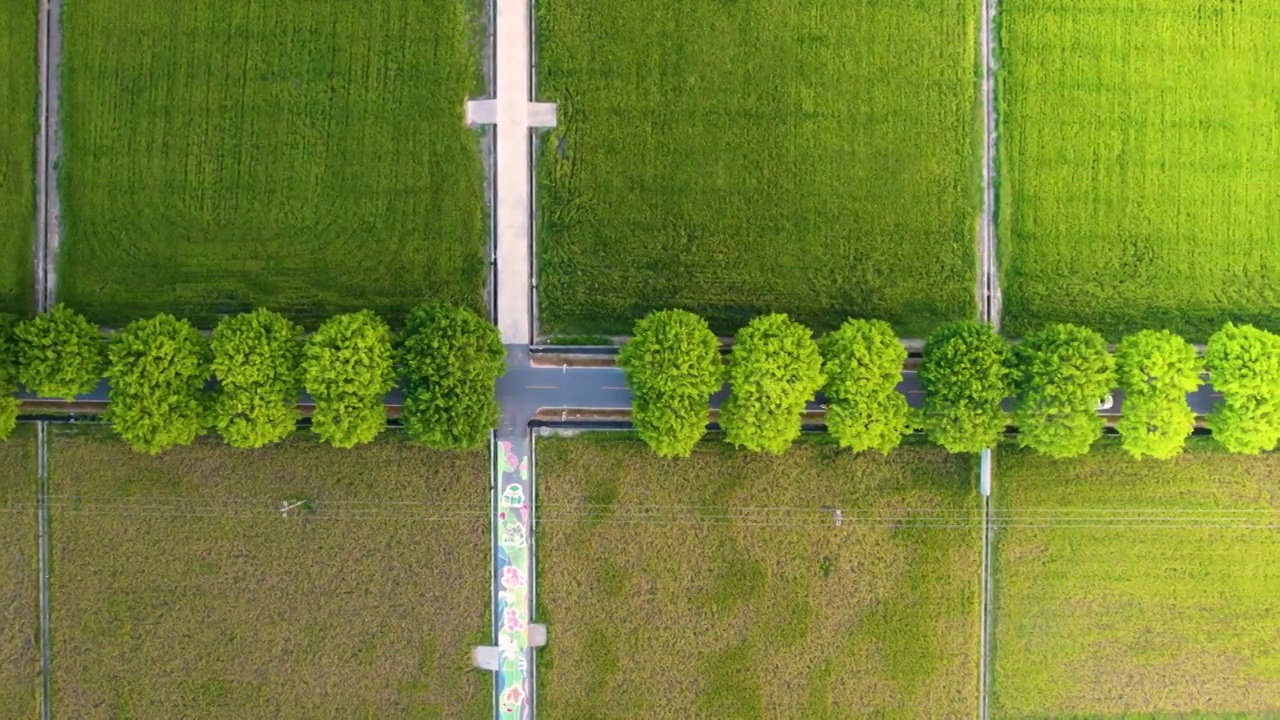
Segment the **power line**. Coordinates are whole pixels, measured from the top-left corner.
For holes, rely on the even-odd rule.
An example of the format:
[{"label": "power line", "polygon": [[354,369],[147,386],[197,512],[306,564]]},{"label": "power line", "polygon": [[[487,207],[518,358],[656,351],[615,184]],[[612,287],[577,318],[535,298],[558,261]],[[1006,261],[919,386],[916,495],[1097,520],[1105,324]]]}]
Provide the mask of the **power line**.
[{"label": "power line", "polygon": [[[559,502],[539,500],[538,508],[598,509],[613,513],[654,510],[744,512],[779,512],[827,514],[838,508],[846,515],[865,514],[950,514],[974,515],[980,513],[979,506],[954,508],[924,507],[856,507],[825,505],[817,506],[711,504],[694,505],[660,504]],[[1280,514],[1280,508],[1188,508],[1149,506],[1110,508],[1045,506],[1039,507],[992,509],[995,514],[1022,515],[1036,513],[1123,513],[1140,514],[1163,513],[1212,514]],[[51,501],[78,501],[94,503],[117,501],[145,501],[162,503],[255,504],[278,503],[283,493],[270,496],[246,497],[176,496],[172,495],[84,495],[51,493],[46,496]],[[446,501],[440,500],[326,499],[322,496],[311,496],[313,502],[328,506],[348,506],[352,505],[489,508],[488,500]],[[294,492],[298,497],[306,493]]]},{"label": "power line", "polygon": [[[201,501],[223,503],[253,503],[276,502],[280,496],[269,497],[265,496],[246,498],[198,496],[171,496],[109,495],[69,495],[49,494],[49,499],[82,500],[96,501],[107,500],[141,500],[154,501],[197,502]],[[322,501],[328,504],[426,505],[462,505],[471,506],[488,505],[479,501],[445,501],[423,500],[402,501],[381,499],[367,500],[337,499],[329,500],[321,496],[312,498],[318,502]],[[294,492],[299,495],[304,493]]]},{"label": "power line", "polygon": [[[984,526],[979,508],[836,508],[829,506],[640,505],[562,502],[541,504],[535,522],[547,524],[606,524],[638,526],[720,526],[788,528],[813,528],[970,529]],[[1034,507],[991,511],[991,522],[997,530],[1033,529],[1280,530],[1280,510],[1265,508],[1092,508]],[[45,507],[61,516],[96,516],[255,519],[280,517],[279,498],[228,498],[109,495],[49,495]],[[469,521],[489,518],[489,503],[458,501],[328,500],[314,499],[291,517],[324,520],[395,520],[419,522]],[[19,502],[0,505],[0,513],[23,513],[39,509],[39,503]]]}]

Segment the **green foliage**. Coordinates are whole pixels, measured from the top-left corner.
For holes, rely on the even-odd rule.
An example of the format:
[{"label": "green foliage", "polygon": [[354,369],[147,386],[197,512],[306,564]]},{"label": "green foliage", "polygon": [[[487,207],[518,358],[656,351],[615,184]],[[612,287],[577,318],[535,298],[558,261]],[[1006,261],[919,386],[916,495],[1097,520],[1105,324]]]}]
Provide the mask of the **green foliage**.
[{"label": "green foliage", "polygon": [[955,453],[978,452],[995,445],[1008,419],[1000,404],[1011,392],[1010,352],[1006,343],[988,326],[969,321],[947,324],[933,332],[926,341],[919,378],[926,395],[920,423],[932,441]]},{"label": "green foliage", "polygon": [[0,440],[7,439],[16,426],[19,404],[13,393],[17,392],[18,379],[18,346],[15,332],[19,319],[12,315],[0,313]]},{"label": "green foliage", "polygon": [[823,371],[826,376],[827,424],[829,432],[841,445],[855,452],[872,449],[887,453],[899,445],[904,435],[910,432],[909,407],[904,396],[896,390],[908,353],[889,324],[878,320],[851,320],[846,321],[839,329],[823,338],[820,345],[824,360]]},{"label": "green foliage", "polygon": [[1186,395],[1198,387],[1201,368],[1194,346],[1168,330],[1144,330],[1124,338],[1118,345],[1115,356],[1118,381],[1125,394],[1122,417],[1117,423],[1124,448],[1136,458],[1151,457],[1159,459],[1173,458],[1182,451],[1185,441],[1194,428],[1194,414],[1186,402]]},{"label": "green foliage", "polygon": [[800,417],[807,403],[823,385],[822,356],[809,328],[793,321],[786,314],[771,314],[755,318],[737,334],[728,365],[729,396],[721,408],[720,423],[728,442],[739,447],[778,454],[784,452],[801,432]]},{"label": "green foliage", "polygon": [[624,372],[632,392],[632,414],[634,427],[641,438],[662,457],[688,457],[696,444],[704,435],[709,416],[709,396],[721,388],[724,376],[719,341],[703,318],[688,311],[673,309],[652,312],[636,323],[631,338],[619,352],[618,365]]},{"label": "green foliage", "polygon": [[1014,417],[1019,429],[1019,443],[1059,459],[1086,454],[1095,440],[1101,436],[1106,421],[1097,414],[1097,405],[1115,385],[1115,364],[1103,337],[1093,330],[1069,324],[1053,324],[1027,336],[1013,349],[1014,367],[1013,379],[1016,392]]},{"label": "green foliage", "polygon": [[1251,326],[1229,323],[1209,338],[1204,358],[1215,391],[1223,394],[1223,400],[1214,409],[1208,419],[1208,424],[1216,439],[1232,452],[1254,454],[1274,449],[1280,440],[1280,336]]},{"label": "green foliage", "polygon": [[107,414],[115,432],[136,451],[155,454],[172,447],[189,444],[208,426],[207,398],[202,391],[210,375],[209,343],[190,322],[162,313],[152,318],[134,321],[112,337],[108,349],[109,362],[106,374],[110,382],[110,402]]},{"label": "green foliage", "polygon": [[497,328],[487,320],[466,309],[433,304],[420,307],[411,313],[398,345],[398,360],[404,379],[404,417],[406,429],[410,437],[429,446],[444,449],[479,449],[485,447],[492,429],[497,426],[500,413],[495,394],[496,379],[504,372],[505,349]]},{"label": "green foliage", "polygon": [[226,317],[218,323],[212,335],[213,373],[219,384],[214,404],[214,421],[216,429],[230,446],[242,448],[259,448],[283,440],[293,432],[299,416],[297,400],[301,387],[302,328],[277,313],[260,307],[252,312]]},{"label": "green foliage", "polygon": [[370,310],[334,316],[326,321],[306,341],[302,365],[304,387],[315,403],[311,428],[325,441],[337,447],[348,448],[371,441],[385,428],[384,396],[395,383],[391,332],[387,324]]},{"label": "green foliage", "polygon": [[41,397],[71,398],[75,395],[90,392],[99,381],[105,362],[103,341],[100,331],[80,314],[62,304],[58,304],[43,314],[19,323],[15,331],[18,339],[18,380],[30,391]]}]

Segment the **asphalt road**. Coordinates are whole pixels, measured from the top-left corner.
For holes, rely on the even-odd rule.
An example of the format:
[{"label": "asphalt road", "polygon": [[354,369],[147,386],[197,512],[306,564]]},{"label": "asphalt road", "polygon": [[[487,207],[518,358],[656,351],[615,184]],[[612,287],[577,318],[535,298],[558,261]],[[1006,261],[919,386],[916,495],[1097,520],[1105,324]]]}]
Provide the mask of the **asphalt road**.
[{"label": "asphalt road", "polygon": [[[631,394],[622,371],[615,367],[544,367],[531,365],[528,349],[521,346],[508,346],[508,370],[497,382],[497,397],[504,409],[503,420],[505,430],[522,432],[528,421],[537,411],[549,409],[601,410],[626,410],[630,408]],[[1207,415],[1221,396],[1206,384],[1187,396],[1189,405],[1197,415]],[[904,394],[912,407],[921,407],[924,395],[915,370],[904,370],[897,390]],[[108,383],[103,379],[93,392],[74,398],[77,403],[106,403],[108,396]],[[1099,412],[1102,416],[1115,417],[1123,414],[1124,394],[1116,389],[1113,407]],[[404,393],[398,388],[386,395],[385,404],[389,407],[401,407]],[[711,407],[718,408],[727,396],[727,386],[711,397]],[[809,410],[820,410],[824,399],[820,395],[809,403]],[[17,396],[21,401],[37,400],[33,394],[22,392]],[[298,402],[304,405],[312,404],[311,398],[304,393]],[[1011,401],[1006,401],[1006,409],[1011,409]]]},{"label": "asphalt road", "polygon": [[[107,404],[109,395],[109,382],[103,378],[90,393],[75,396],[71,402],[94,404]],[[403,403],[403,391],[397,387],[387,394],[383,403],[388,407],[401,407]],[[22,402],[29,402],[42,399],[24,390],[15,395]],[[306,393],[302,393],[299,397],[299,404],[305,406],[314,405],[314,400]],[[50,402],[61,402],[66,399],[54,399]],[[214,384],[210,383],[207,389],[212,389]]]},{"label": "asphalt road", "polygon": [[[615,367],[536,367],[530,364],[527,349],[508,347],[508,371],[498,382],[498,398],[513,421],[531,416],[540,409],[623,410],[630,408],[631,395],[622,371]],[[904,370],[898,388],[912,407],[922,407],[924,395],[915,370]],[[1206,384],[1187,396],[1189,405],[1197,415],[1207,415],[1221,396]],[[1112,407],[1098,412],[1105,417],[1117,417],[1123,413],[1124,393],[1116,389]],[[711,397],[711,407],[718,408],[728,394],[726,386]],[[824,400],[820,395],[809,403],[809,410],[820,410]],[[1006,410],[1012,410],[1012,400],[1006,400]]]}]

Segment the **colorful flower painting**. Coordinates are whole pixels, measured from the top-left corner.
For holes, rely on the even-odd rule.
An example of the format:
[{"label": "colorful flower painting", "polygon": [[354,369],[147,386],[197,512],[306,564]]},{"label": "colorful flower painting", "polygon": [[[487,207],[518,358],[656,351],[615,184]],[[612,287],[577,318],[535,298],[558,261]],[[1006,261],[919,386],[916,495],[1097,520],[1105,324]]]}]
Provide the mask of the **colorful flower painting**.
[{"label": "colorful flower painting", "polygon": [[519,567],[508,566],[503,569],[501,574],[502,580],[502,584],[504,588],[523,588],[525,585],[525,577],[524,573]]},{"label": "colorful flower painting", "polygon": [[528,628],[531,612],[528,584],[531,557],[528,551],[530,510],[525,500],[529,498],[527,453],[521,446],[519,454],[511,441],[501,441],[498,447],[500,475],[497,519],[498,591],[496,596],[495,617],[501,620],[496,633],[500,656],[497,680],[500,716],[506,720],[525,720],[531,716],[528,664]]}]

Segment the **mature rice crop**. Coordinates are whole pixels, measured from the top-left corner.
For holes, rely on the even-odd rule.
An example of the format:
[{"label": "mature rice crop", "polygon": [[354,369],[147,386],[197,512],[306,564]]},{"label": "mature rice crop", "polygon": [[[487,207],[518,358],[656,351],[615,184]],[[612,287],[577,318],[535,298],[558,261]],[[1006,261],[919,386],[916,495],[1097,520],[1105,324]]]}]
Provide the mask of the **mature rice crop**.
[{"label": "mature rice crop", "polygon": [[37,103],[36,31],[38,3],[27,0],[0,0],[0,99],[0,181],[0,312],[27,312],[33,291],[31,262],[33,243],[34,204],[34,169]]},{"label": "mature rice crop", "polygon": [[538,616],[549,624],[550,643],[539,654],[539,711],[553,717],[705,717],[710,718],[973,717],[978,705],[980,505],[972,484],[972,460],[931,447],[907,446],[889,455],[855,455],[808,442],[778,457],[736,451],[722,443],[703,443],[688,460],[661,460],[639,441],[623,438],[575,438],[538,441]]},{"label": "mature rice crop", "polygon": [[538,97],[559,103],[559,128],[549,135],[539,157],[539,297],[542,332],[625,334],[636,318],[655,308],[676,306],[703,313],[718,331],[731,331],[755,314],[778,310],[819,328],[833,328],[848,315],[889,319],[903,334],[919,336],[941,321],[971,316],[974,310],[977,121],[975,72],[976,0],[905,3],[852,0],[726,2],[719,0],[614,1],[538,0]]},{"label": "mature rice crop", "polygon": [[1000,223],[1006,332],[1019,336],[1047,321],[1072,321],[1098,328],[1113,337],[1143,327],[1167,327],[1202,341],[1224,321],[1233,318],[1280,330],[1280,201],[1280,3],[1274,0],[1005,0],[1002,4],[1003,71],[1000,109],[1002,122]]},{"label": "mature rice crop", "polygon": [[1010,447],[999,451],[994,517],[997,522],[993,717],[1075,717],[1185,716],[1220,712],[1225,717],[1273,717],[1280,708],[1280,646],[1276,620],[1280,612],[1280,457],[1226,455],[1206,438],[1193,439],[1190,452],[1170,462],[1134,462],[1113,442],[1084,457],[1058,461]]},{"label": "mature rice crop", "polygon": [[347,2],[343,0],[68,0],[65,10],[65,164],[61,178],[67,220],[61,267],[61,297],[101,322],[120,323],[145,312],[173,311],[208,323],[219,313],[268,304],[310,324],[337,311],[368,307],[395,318],[426,298],[480,306],[486,264],[481,161],[475,134],[464,126],[464,102],[478,82],[474,20],[461,0]]},{"label": "mature rice crop", "polygon": [[141,456],[103,432],[56,432],[51,439],[53,649],[53,705],[59,717],[215,717],[220,718],[483,717],[491,706],[488,677],[470,667],[468,649],[489,637],[488,470],[484,454],[432,452],[391,435],[355,450],[337,450],[303,437],[266,449],[246,453],[209,440],[156,457]]}]

